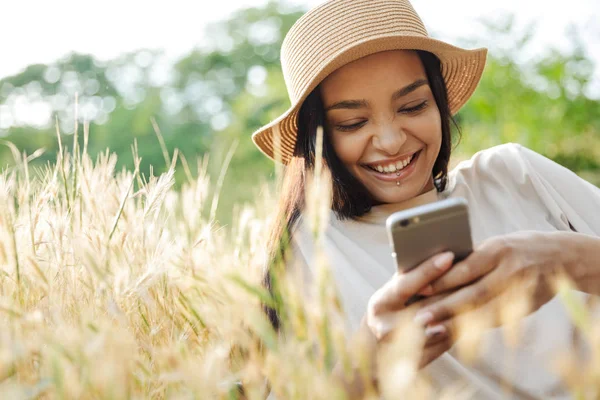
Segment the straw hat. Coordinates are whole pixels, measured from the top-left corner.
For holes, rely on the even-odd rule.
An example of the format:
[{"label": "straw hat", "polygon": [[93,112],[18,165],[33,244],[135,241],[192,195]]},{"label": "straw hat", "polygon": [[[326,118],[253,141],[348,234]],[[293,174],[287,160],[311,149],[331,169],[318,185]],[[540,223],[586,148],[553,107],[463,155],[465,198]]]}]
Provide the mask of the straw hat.
[{"label": "straw hat", "polygon": [[330,0],[306,13],[294,24],[283,41],[281,52],[281,63],[285,81],[292,106],[278,118],[253,133],[252,138],[261,151],[270,158],[287,164],[293,154],[296,139],[298,113],[304,100],[329,74],[348,63],[377,52],[400,49],[424,50],[435,54],[441,61],[442,74],[446,84],[450,111],[453,115],[463,106],[475,90],[484,69],[487,49],[465,50],[429,37],[423,23],[408,0]]}]

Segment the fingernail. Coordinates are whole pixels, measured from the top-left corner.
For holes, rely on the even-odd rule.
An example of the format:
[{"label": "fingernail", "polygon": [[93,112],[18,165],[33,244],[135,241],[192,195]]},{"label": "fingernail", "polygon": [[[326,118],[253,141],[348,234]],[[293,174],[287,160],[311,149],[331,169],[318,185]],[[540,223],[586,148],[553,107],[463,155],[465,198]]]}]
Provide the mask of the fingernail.
[{"label": "fingernail", "polygon": [[433,294],[433,288],[431,284],[429,284],[418,293],[419,294],[425,296],[429,296]]},{"label": "fingernail", "polygon": [[433,321],[434,315],[430,312],[426,312],[420,311],[415,315],[414,320],[415,323],[424,327],[428,324]]},{"label": "fingernail", "polygon": [[428,338],[434,337],[442,334],[446,333],[446,329],[444,325],[434,325],[436,326],[431,326],[426,328],[425,331],[425,336]]},{"label": "fingernail", "polygon": [[435,257],[433,260],[434,265],[439,269],[444,270],[450,267],[453,259],[454,259],[454,254],[451,252],[445,252]]}]

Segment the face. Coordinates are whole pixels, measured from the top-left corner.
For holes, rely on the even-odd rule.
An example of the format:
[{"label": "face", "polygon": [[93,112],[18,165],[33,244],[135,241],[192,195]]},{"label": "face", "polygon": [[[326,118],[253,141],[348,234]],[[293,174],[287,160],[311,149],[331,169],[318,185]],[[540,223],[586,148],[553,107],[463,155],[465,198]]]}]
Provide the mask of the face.
[{"label": "face", "polygon": [[363,184],[378,203],[395,203],[410,199],[433,188],[432,170],[441,146],[442,135],[440,114],[428,82],[424,68],[417,53],[412,51],[399,50],[382,52],[365,57],[341,67],[325,79],[319,87],[325,109],[326,129],[336,154],[350,172]]}]

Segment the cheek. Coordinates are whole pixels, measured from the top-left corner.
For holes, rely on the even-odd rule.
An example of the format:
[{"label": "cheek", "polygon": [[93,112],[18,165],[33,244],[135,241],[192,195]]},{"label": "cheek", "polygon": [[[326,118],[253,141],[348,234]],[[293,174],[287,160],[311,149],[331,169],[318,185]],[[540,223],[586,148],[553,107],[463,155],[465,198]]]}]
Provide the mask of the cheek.
[{"label": "cheek", "polygon": [[330,136],[333,147],[339,159],[347,166],[357,163],[360,159],[365,150],[368,139],[364,135],[360,135],[356,133],[341,134],[339,133],[334,133]]},{"label": "cheek", "polygon": [[442,136],[441,123],[441,118],[437,109],[432,109],[432,111],[424,114],[419,118],[414,119],[411,130],[416,138],[430,147],[435,148],[439,148],[441,145]]}]

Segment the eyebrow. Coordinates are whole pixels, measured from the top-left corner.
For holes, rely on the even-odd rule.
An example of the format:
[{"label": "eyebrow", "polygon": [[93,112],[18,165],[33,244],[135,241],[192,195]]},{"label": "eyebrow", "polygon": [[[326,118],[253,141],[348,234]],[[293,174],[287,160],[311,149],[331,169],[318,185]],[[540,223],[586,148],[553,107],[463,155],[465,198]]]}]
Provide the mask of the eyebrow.
[{"label": "eyebrow", "polygon": [[[333,104],[325,109],[325,113],[326,112],[337,109],[359,109],[368,106],[368,102],[363,99],[361,100],[346,100],[339,102]],[[391,95],[391,100],[394,101],[412,92],[423,85],[427,85],[428,81],[425,79],[419,79],[414,82],[398,90]]]}]

